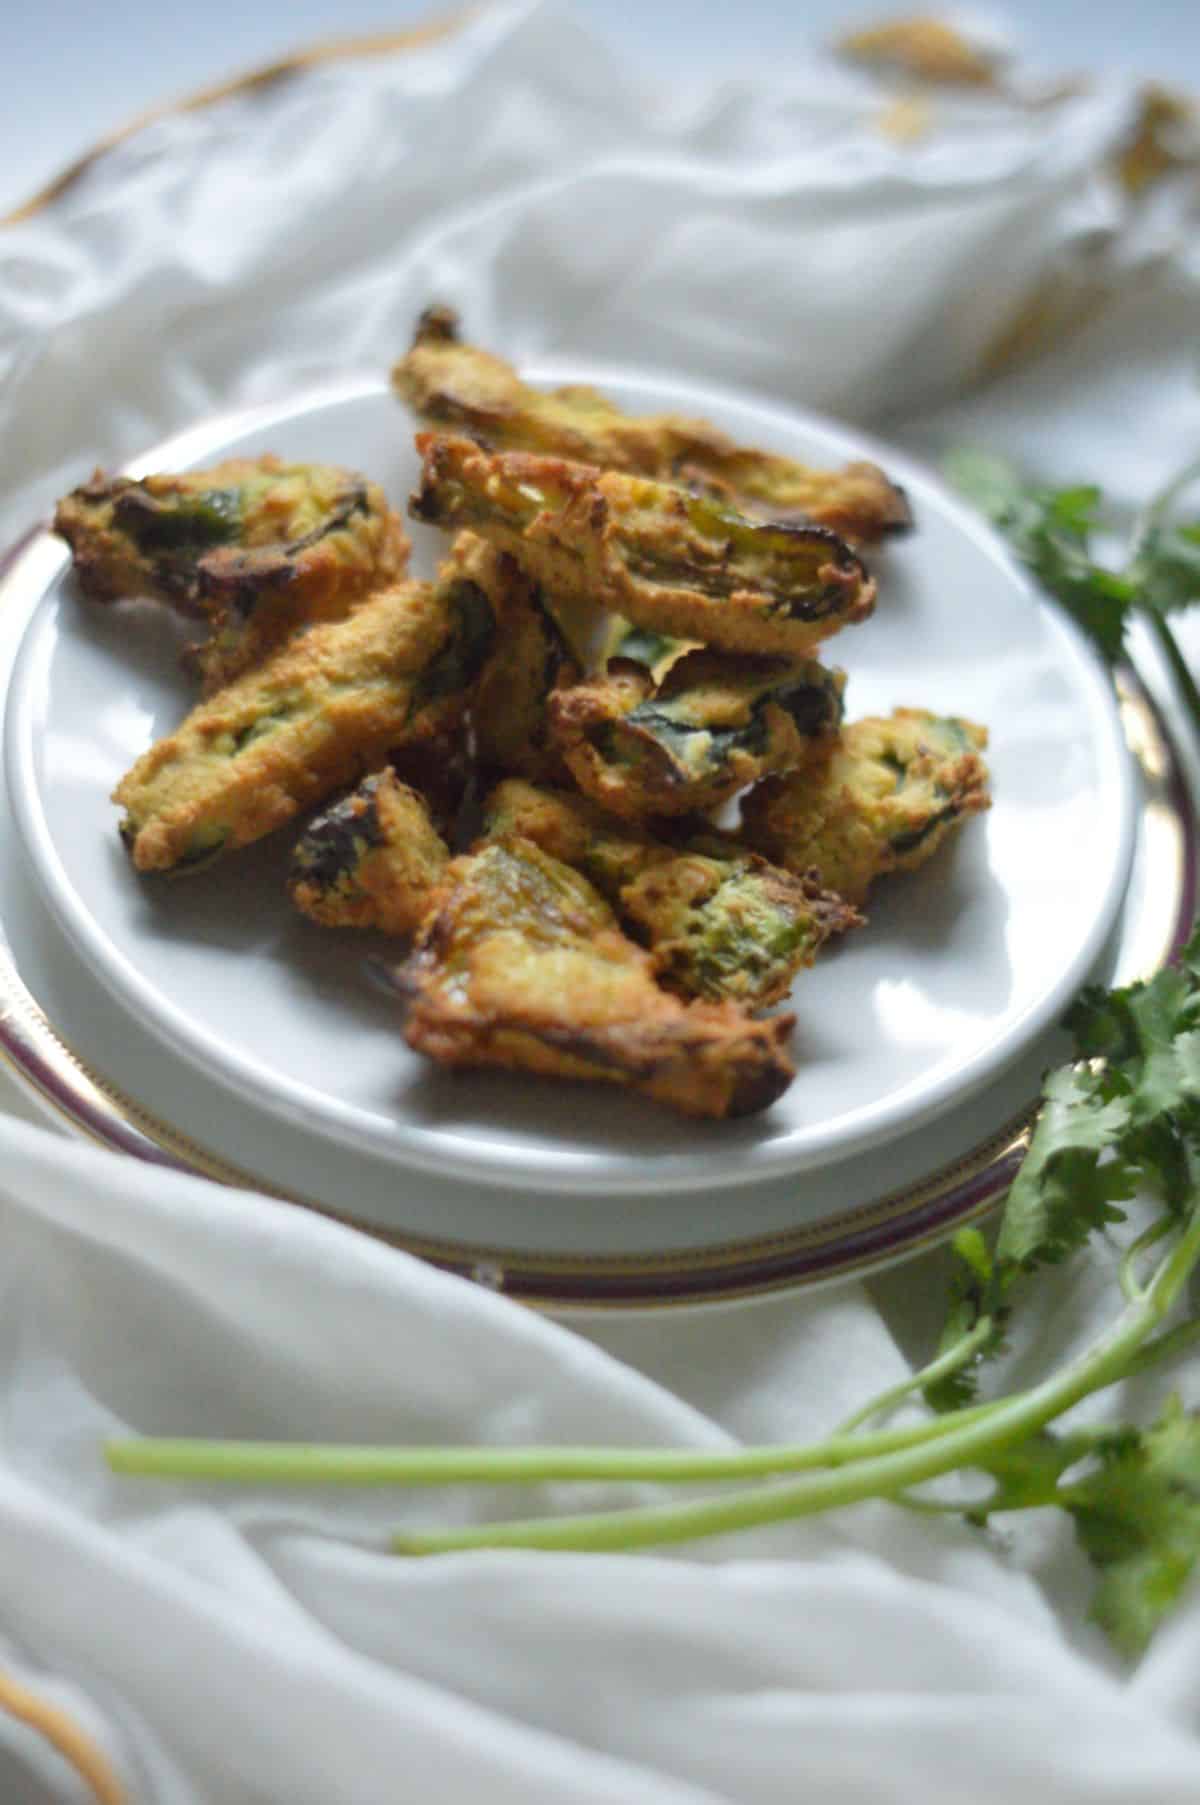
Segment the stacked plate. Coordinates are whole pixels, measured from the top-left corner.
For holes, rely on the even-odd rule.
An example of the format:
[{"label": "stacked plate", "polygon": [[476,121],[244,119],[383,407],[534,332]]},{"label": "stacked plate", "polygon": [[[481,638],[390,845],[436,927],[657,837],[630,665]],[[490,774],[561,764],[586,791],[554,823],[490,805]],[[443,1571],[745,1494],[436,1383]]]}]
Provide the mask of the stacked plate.
[{"label": "stacked plate", "polygon": [[[1118,704],[1110,677],[1069,622],[1035,597],[992,535],[924,470],[842,428],[739,398],[620,371],[539,368],[533,379],[595,381],[629,409],[701,413],[738,437],[819,464],[873,456],[909,491],[920,530],[874,559],[882,598],[874,618],[837,641],[850,718],[910,704],[987,724],[995,806],[925,869],[880,886],[868,924],[796,984],[798,1080],[767,1115],[733,1124],[685,1121],[619,1094],[517,1076],[440,1074],[405,1048],[394,1002],[371,983],[366,957],[387,943],[323,932],[292,914],[282,889],[290,838],[283,834],[178,883],[139,879],[119,843],[110,790],[139,754],[181,719],[191,701],[177,663],[179,627],[163,610],[88,608],[77,596],[60,542],[41,533],[11,560],[0,594],[5,765],[11,807],[0,860],[0,921],[7,943],[1,1030],[9,1057],[57,1108],[112,1145],[297,1198],[521,1296],[574,1305],[693,1302],[833,1277],[903,1256],[987,1207],[1007,1182],[1063,1009],[1086,978],[1141,975],[1165,959],[1192,917],[1191,817],[1167,742],[1140,691]],[[409,422],[384,385],[372,379],[302,397],[291,405],[206,423],[145,455],[134,473],[269,451],[365,469],[400,506],[417,475]],[[437,536],[414,527],[416,573],[432,572]]]}]

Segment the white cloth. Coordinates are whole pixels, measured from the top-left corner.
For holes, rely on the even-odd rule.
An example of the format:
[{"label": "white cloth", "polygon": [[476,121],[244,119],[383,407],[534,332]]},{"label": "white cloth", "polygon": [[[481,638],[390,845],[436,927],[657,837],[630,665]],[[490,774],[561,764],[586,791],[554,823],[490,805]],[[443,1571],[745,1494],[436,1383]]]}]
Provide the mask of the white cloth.
[{"label": "white cloth", "polygon": [[[929,1258],[869,1284],[715,1313],[603,1320],[569,1330],[302,1212],[89,1150],[13,1119],[0,1119],[0,1664],[76,1708],[138,1799],[162,1805],[462,1800],[772,1805],[971,1800],[1182,1804],[1200,1795],[1200,1595],[1187,1601],[1135,1672],[1124,1671],[1085,1617],[1089,1576],[1066,1526],[1035,1520],[999,1537],[873,1505],[664,1558],[483,1555],[407,1563],[384,1553],[388,1527],[628,1500],[646,1487],[303,1493],[114,1480],[99,1451],[114,1430],[348,1440],[712,1444],[815,1434],[908,1369],[937,1314],[939,1261]],[[669,102],[649,99],[563,11],[523,4],[490,10],[446,42],[396,57],[329,66],[140,132],[38,219],[0,235],[0,539],[100,461],[111,464],[204,414],[392,361],[430,298],[456,303],[475,337],[514,356],[571,351],[717,379],[868,422],[929,451],[967,435],[1134,502],[1200,440],[1193,363],[1200,309],[1184,187],[1135,217],[1105,172],[1134,104],[1118,84],[1038,110],[983,97],[936,100],[928,138],[900,144],[883,133],[879,90],[823,63]],[[1103,1252],[1064,1274],[1013,1363],[1020,1372],[1056,1359],[1101,1317],[1111,1276]],[[983,381],[987,356],[1028,299],[1056,280],[1060,330],[1038,360]],[[6,1799],[82,1797],[60,1763],[0,1717],[0,1775],[19,1773]],[[1158,1381],[1104,1407],[1146,1409]]]}]

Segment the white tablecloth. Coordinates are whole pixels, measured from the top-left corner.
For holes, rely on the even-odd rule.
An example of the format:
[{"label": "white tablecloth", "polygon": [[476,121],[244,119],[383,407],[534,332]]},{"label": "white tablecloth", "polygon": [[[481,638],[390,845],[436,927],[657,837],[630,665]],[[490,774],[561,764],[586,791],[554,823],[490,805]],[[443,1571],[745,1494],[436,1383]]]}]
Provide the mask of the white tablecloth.
[{"label": "white tablecloth", "polygon": [[[1089,1574],[1064,1525],[1033,1519],[1002,1537],[876,1505],[667,1558],[484,1555],[403,1563],[384,1552],[389,1526],[626,1500],[638,1487],[331,1496],[115,1481],[100,1459],[100,1439],[118,1429],[312,1439],[726,1444],[815,1434],[909,1368],[936,1316],[937,1260],[826,1293],[705,1314],[617,1319],[566,1329],[299,1211],[135,1165],[29,1126],[9,1085],[0,1130],[0,1669],[67,1707],[139,1801],[435,1800],[792,1801],[1192,1801],[1200,1790],[1200,1599],[1188,1599],[1135,1672],[1124,1670],[1085,1618]],[[1135,210],[1109,174],[1136,100],[1120,81],[1042,107],[991,95],[935,96],[925,132],[897,138],[878,87],[826,62],[679,98],[649,99],[565,11],[519,4],[487,11],[442,45],[334,66],[152,127],[112,154],[48,211],[0,236],[0,535],[12,535],[96,460],[110,464],[207,412],[284,394],[345,369],[386,369],[431,295],[461,306],[474,336],[518,359],[550,350],[691,372],[860,420],[927,452],[966,437],[1035,462],[1051,476],[1100,480],[1129,508],[1200,441],[1194,365],[1200,311],[1187,175]],[[1103,1249],[1047,1284],[1048,1302],[1010,1358],[1018,1376],[1059,1357],[1103,1315],[1111,1275]],[[0,1716],[0,1798],[87,1796],[43,1740]],[[1039,347],[1004,362],[996,349],[1036,316]],[[1133,1414],[1158,1394],[1148,1382],[1104,1406]]]}]

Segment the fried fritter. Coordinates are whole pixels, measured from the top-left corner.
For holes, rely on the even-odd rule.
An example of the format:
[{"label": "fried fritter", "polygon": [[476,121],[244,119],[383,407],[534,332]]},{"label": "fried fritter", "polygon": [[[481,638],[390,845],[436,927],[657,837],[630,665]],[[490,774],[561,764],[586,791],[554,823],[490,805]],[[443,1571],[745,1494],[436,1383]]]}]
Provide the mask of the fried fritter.
[{"label": "fried fritter", "polygon": [[562,758],[550,739],[547,704],[550,695],[558,686],[576,683],[582,673],[538,585],[524,573],[514,559],[471,534],[462,533],[455,542],[456,553],[488,599],[499,626],[493,649],[480,676],[473,708],[476,759],[481,768],[513,772],[550,782],[563,775]]},{"label": "fried fritter", "polygon": [[420,433],[416,441],[423,458],[422,480],[409,505],[415,518],[453,530],[467,528],[512,555],[550,593],[569,598],[584,596],[650,631],[749,655],[800,659],[842,627],[865,619],[874,607],[875,587],[857,556],[828,528],[753,522],[722,505],[672,486],[565,461],[519,453],[488,455],[470,441]]},{"label": "fried fritter", "polygon": [[614,907],[623,888],[654,865],[674,856],[675,850],[634,823],[611,816],[588,798],[563,789],[543,787],[514,777],[499,783],[484,802],[481,833],[488,840],[528,839],[552,857],[580,871]]},{"label": "fried fritter", "polygon": [[856,905],[862,902],[875,879],[891,871],[914,869],[930,857],[954,826],[990,806],[987,766],[979,755],[987,743],[987,730],[963,719],[939,717],[927,711],[899,708],[888,718],[865,718],[844,728],[829,750],[790,776],[773,778],[749,793],[741,806],[746,840],[766,857],[792,870],[815,870],[823,883]]},{"label": "fried fritter", "polygon": [[262,661],[300,625],[341,618],[369,591],[402,577],[410,545],[402,523],[377,485],[350,471],[328,465],[284,464],[275,456],[231,460],[205,470],[140,478],[95,476],[58,503],[54,529],[68,541],[83,592],[94,601],[140,596],[161,600],[209,621],[212,637],[193,651],[206,695]]},{"label": "fried fritter", "polygon": [[398,987],[412,999],[405,1036],[412,1048],[450,1067],[498,1067],[618,1084],[694,1116],[731,1117],[762,1111],[780,1096],[795,1072],[784,1044],[794,1022],[791,1016],[752,1021],[735,1004],[684,1003],[655,984],[650,956],[620,933],[609,907],[581,875],[522,839],[491,843],[449,865],[411,956],[395,975]]},{"label": "fried fritter", "polygon": [[658,687],[644,665],[620,655],[610,662],[605,675],[551,695],[548,708],[553,738],[580,789],[614,813],[633,818],[702,812],[715,807],[767,774],[795,769],[811,752],[814,744],[836,732],[841,719],[845,674],[808,659],[798,664],[730,656],[692,650],[671,664]]},{"label": "fried fritter", "polygon": [[450,565],[434,586],[410,581],[376,593],[345,620],[316,626],[192,711],[177,731],[145,752],[113,793],[126,812],[120,828],[138,869],[188,871],[222,853],[257,839],[292,819],[299,811],[384,764],[391,748],[442,737],[464,710],[470,685],[490,647],[493,623],[485,598]]},{"label": "fried fritter", "polygon": [[412,933],[425,915],[434,889],[451,857],[447,845],[435,828],[424,799],[387,768],[364,779],[358,787],[312,821],[293,850],[287,889],[292,901],[300,911],[323,926],[373,928],[399,936]]},{"label": "fried fritter", "polygon": [[786,998],[799,971],[812,965],[823,944],[862,922],[860,914],[840,897],[821,886],[811,874],[789,874],[748,853],[736,858],[697,848],[651,868],[621,892],[619,912],[626,925],[651,949],[657,981],[685,996],[732,1000],[753,1011],[768,1007]]},{"label": "fried fritter", "polygon": [[862,923],[857,911],[817,884],[810,874],[796,875],[777,869],[725,836],[709,832],[689,835],[681,845],[671,845],[609,816],[582,796],[538,789],[519,780],[508,780],[495,789],[485,806],[484,832],[492,839],[523,837],[584,874],[614,907],[624,926],[649,948],[657,981],[684,996],[734,1001],[749,1009],[762,1009],[784,998],[799,970],[812,964],[825,941]]},{"label": "fried fritter", "polygon": [[394,390],[422,420],[439,429],[467,436],[494,450],[540,453],[719,493],[747,512],[812,521],[856,541],[869,542],[912,526],[905,494],[872,462],[854,462],[839,470],[813,469],[778,455],[742,448],[706,422],[673,415],[629,417],[593,387],[567,386],[546,393],[524,384],[512,367],[496,356],[460,342],[457,317],[449,308],[431,307],[420,317],[412,349],[391,371]]}]

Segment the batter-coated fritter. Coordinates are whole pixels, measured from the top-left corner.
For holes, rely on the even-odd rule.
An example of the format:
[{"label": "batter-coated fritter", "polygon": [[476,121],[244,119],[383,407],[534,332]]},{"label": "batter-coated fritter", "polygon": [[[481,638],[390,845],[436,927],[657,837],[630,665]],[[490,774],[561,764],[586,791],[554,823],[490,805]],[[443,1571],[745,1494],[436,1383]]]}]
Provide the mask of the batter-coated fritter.
[{"label": "batter-coated fritter", "polygon": [[632,932],[650,948],[658,981],[683,995],[734,1001],[756,1011],[785,999],[799,971],[811,966],[823,944],[862,922],[856,910],[808,874],[791,874],[749,854],[731,858],[715,844],[707,851],[702,843],[651,869],[621,891],[619,913]]},{"label": "batter-coated fritter", "polygon": [[432,307],[421,316],[412,349],[392,370],[395,391],[422,420],[442,430],[466,435],[495,450],[535,452],[722,493],[745,511],[769,516],[803,518],[857,541],[868,542],[912,526],[905,494],[872,462],[854,462],[838,470],[813,469],[784,457],[740,447],[708,423],[673,415],[629,417],[593,387],[570,386],[544,392],[523,384],[513,367],[494,355],[460,342],[457,317],[448,308]]},{"label": "batter-coated fritter", "polygon": [[457,539],[454,549],[488,598],[499,625],[494,646],[480,677],[473,708],[476,759],[481,768],[521,773],[530,778],[551,780],[562,775],[561,755],[551,741],[547,708],[548,697],[557,687],[578,682],[581,673],[560,628],[538,588],[513,558],[466,532]]},{"label": "batter-coated fritter", "polygon": [[378,592],[344,620],[315,627],[195,709],[176,732],[144,753],[117,788],[113,798],[127,810],[120,829],[137,867],[144,870],[189,870],[219,854],[263,837],[338,788],[385,764],[390,748],[442,737],[462,713],[470,685],[490,647],[493,623],[485,598],[452,570],[434,586],[412,581]]},{"label": "batter-coated fritter", "polygon": [[508,778],[497,785],[484,802],[481,833],[487,840],[527,839],[552,857],[580,871],[614,907],[622,890],[650,867],[674,856],[676,850],[634,823],[613,817],[586,797],[567,790],[536,785],[519,778]]},{"label": "batter-coated fritter", "polygon": [[232,459],[205,470],[135,479],[97,474],[58,504],[54,527],[69,543],[80,585],[90,599],[104,601],[133,596],[152,597],[208,619],[213,637],[194,651],[207,695],[264,659],[300,625],[342,618],[367,592],[403,576],[410,542],[379,487],[354,472],[327,465],[287,464],[266,455],[257,459]]},{"label": "batter-coated fritter", "polygon": [[692,651],[672,663],[657,688],[650,671],[637,661],[618,656],[601,677],[551,695],[548,706],[553,737],[580,789],[613,812],[633,818],[702,812],[715,807],[767,774],[795,769],[821,739],[835,734],[842,716],[843,673],[808,659],[797,664]]},{"label": "batter-coated fritter", "polygon": [[979,754],[988,742],[986,729],[964,720],[902,707],[889,718],[865,718],[843,729],[829,752],[788,777],[771,779],[750,793],[741,806],[746,840],[769,858],[793,870],[815,869],[823,883],[853,903],[862,903],[874,879],[890,871],[914,869],[928,859],[955,825],[990,806],[987,767]]},{"label": "batter-coated fritter", "polygon": [[728,507],[673,486],[590,466],[521,453],[487,454],[468,440],[421,434],[422,482],[409,504],[414,517],[453,530],[467,528],[514,556],[550,594],[587,598],[647,630],[744,654],[789,658],[806,657],[821,640],[872,613],[876,588],[857,556],[828,528],[749,521]]},{"label": "batter-coated fritter", "polygon": [[650,956],[620,934],[608,905],[583,877],[526,840],[488,844],[449,866],[411,956],[395,978],[412,1003],[405,1035],[411,1047],[450,1067],[504,1067],[544,1075],[615,1083],[695,1116],[730,1117],[764,1110],[784,1092],[795,1070],[784,1047],[793,1017],[753,1021],[733,1004],[684,1003],[655,984]]},{"label": "batter-coated fritter", "polygon": [[290,899],[300,911],[324,926],[370,928],[401,936],[413,932],[426,912],[433,891],[450,859],[449,850],[435,827],[424,799],[389,768],[373,774],[310,823],[293,851],[288,882]]},{"label": "batter-coated fritter", "polygon": [[786,996],[798,971],[812,964],[825,941],[861,923],[858,913],[810,877],[781,871],[723,835],[704,833],[672,846],[609,816],[582,796],[538,789],[517,779],[499,784],[485,806],[484,833],[495,839],[523,837],[585,875],[614,907],[624,926],[649,948],[657,981],[684,996],[734,1001],[749,1009],[763,1009]]}]

